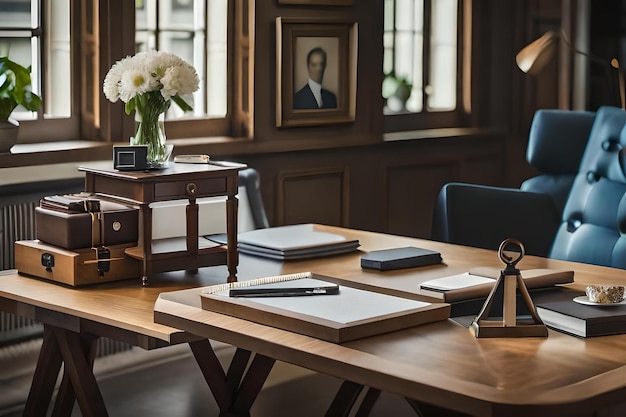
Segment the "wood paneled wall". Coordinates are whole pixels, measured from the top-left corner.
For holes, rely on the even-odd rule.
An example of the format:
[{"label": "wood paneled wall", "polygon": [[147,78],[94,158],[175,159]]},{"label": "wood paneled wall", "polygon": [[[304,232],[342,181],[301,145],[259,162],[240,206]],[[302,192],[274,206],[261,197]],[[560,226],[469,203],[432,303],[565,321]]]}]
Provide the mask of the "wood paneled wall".
[{"label": "wood paneled wall", "polygon": [[386,142],[364,147],[349,147],[324,150],[290,152],[277,154],[235,156],[231,158],[246,162],[259,171],[263,198],[270,224],[279,225],[312,222],[426,238],[430,237],[432,210],[439,190],[447,182],[456,181],[500,185],[505,173],[504,141],[501,135],[478,134],[469,136]]},{"label": "wood paneled wall", "polygon": [[[524,46],[548,30],[563,27],[575,31],[577,0],[472,0],[472,109],[469,129],[451,133],[408,132],[401,140],[384,141],[383,103],[380,91],[382,76],[382,1],[355,1],[349,6],[280,5],[273,2],[257,2],[254,27],[253,140],[241,153],[223,156],[247,163],[259,171],[263,198],[271,225],[313,222],[426,238],[430,237],[432,212],[438,192],[445,183],[453,181],[515,187],[536,172],[525,160],[528,132],[534,112],[540,108],[554,108],[560,105],[562,62],[555,63],[539,79],[526,75],[515,65],[515,55]],[[354,122],[334,125],[291,128],[276,128],[276,32],[275,21],[277,16],[288,17],[305,16],[319,18],[340,16],[359,22],[357,112]]]},{"label": "wood paneled wall", "polygon": [[[275,2],[256,2],[254,32],[254,139],[246,152],[226,157],[245,162],[259,171],[263,197],[270,224],[277,225],[313,222],[419,237],[430,237],[432,211],[439,190],[446,182],[457,181],[507,186],[510,176],[508,159],[513,109],[511,105],[516,76],[513,71],[515,47],[521,36],[513,31],[516,13],[522,5],[522,1],[473,0],[474,31],[473,88],[475,92],[472,129],[444,135],[416,133],[395,141],[384,141],[383,99],[381,94],[383,1],[355,1],[349,6],[334,7],[328,6],[280,5]],[[277,17],[348,18],[358,22],[357,114],[354,122],[334,125],[291,128],[276,128],[276,21]],[[523,162],[525,158],[519,153],[516,157]]]}]

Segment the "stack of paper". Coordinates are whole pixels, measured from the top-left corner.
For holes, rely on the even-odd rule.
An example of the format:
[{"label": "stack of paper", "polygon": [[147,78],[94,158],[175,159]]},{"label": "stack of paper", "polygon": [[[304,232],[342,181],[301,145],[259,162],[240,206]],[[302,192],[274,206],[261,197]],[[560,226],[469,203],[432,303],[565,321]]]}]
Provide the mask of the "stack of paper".
[{"label": "stack of paper", "polygon": [[[241,253],[254,255],[281,260],[294,260],[330,256],[355,251],[360,245],[358,240],[349,240],[340,235],[315,230],[313,224],[301,224],[258,229],[238,234],[238,248]],[[219,241],[221,237],[217,236],[206,236],[206,238],[215,241]]]}]

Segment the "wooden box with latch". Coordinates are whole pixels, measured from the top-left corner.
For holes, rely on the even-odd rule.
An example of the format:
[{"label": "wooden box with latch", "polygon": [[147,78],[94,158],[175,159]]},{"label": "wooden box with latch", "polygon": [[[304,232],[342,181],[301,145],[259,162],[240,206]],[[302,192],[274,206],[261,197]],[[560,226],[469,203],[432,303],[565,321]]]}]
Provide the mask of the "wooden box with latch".
[{"label": "wooden box with latch", "polygon": [[73,286],[79,286],[98,283],[136,278],[140,277],[140,267],[139,262],[124,253],[126,249],[137,244],[133,242],[122,244],[70,250],[51,245],[38,240],[15,241],[15,265],[18,272]]}]

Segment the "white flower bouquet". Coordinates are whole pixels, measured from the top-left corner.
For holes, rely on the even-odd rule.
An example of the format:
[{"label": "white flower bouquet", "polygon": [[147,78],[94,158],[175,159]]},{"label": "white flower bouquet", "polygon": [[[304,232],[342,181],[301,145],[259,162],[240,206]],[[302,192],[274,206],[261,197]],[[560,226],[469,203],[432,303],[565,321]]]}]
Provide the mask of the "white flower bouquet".
[{"label": "white flower bouquet", "polygon": [[135,137],[130,139],[132,144],[148,144],[148,162],[162,163],[170,156],[165,154],[165,138],[163,130],[159,125],[159,116],[165,112],[173,101],[184,111],[191,111],[192,107],[182,97],[198,90],[199,84],[199,78],[195,69],[180,57],[170,53],[155,51],[148,51],[124,58],[114,64],[109,71],[104,79],[103,90],[106,98],[111,102],[124,101],[126,114],[136,111],[139,123]]}]

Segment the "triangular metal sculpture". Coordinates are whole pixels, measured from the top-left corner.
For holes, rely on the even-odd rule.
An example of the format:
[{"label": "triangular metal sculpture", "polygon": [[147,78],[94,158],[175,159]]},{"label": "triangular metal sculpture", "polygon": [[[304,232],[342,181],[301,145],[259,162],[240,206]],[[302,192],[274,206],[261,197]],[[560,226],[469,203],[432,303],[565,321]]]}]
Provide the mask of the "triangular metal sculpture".
[{"label": "triangular metal sculpture", "polygon": [[[499,258],[507,265],[502,271],[480,312],[471,324],[470,329],[477,338],[514,337],[548,337],[548,329],[539,317],[520,273],[516,266],[525,254],[524,245],[518,240],[509,238],[502,242],[498,251]],[[502,319],[489,318],[493,303],[499,288],[503,288],[502,313]],[[532,318],[517,318],[516,289],[520,292]],[[510,250],[510,248],[517,246],[519,250]]]}]

